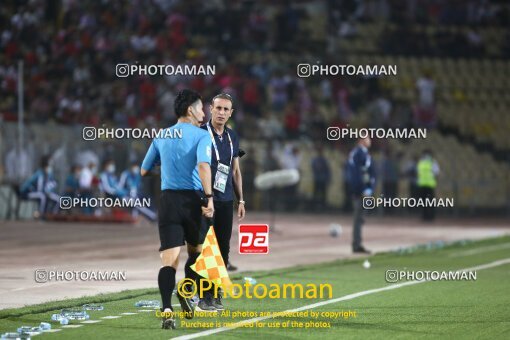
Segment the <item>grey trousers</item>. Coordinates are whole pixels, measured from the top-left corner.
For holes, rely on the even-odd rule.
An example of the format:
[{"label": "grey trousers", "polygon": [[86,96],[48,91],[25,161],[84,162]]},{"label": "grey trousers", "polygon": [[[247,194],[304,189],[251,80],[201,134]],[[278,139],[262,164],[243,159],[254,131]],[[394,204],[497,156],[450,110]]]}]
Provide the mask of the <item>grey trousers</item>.
[{"label": "grey trousers", "polygon": [[364,209],[362,203],[362,197],[354,197],[353,200],[353,206],[354,210],[353,219],[353,233],[352,244],[353,250],[358,248],[362,246],[362,228],[364,221]]}]

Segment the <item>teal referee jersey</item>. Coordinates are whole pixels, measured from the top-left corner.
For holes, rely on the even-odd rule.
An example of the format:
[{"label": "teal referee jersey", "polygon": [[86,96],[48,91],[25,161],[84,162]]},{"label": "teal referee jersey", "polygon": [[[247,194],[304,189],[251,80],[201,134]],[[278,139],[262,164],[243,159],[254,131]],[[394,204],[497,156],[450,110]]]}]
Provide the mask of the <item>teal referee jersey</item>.
[{"label": "teal referee jersey", "polygon": [[[171,189],[174,190],[203,190],[198,171],[198,164],[203,162],[211,164],[211,138],[207,131],[188,123],[180,122],[168,128],[174,131],[169,132],[164,130],[161,136],[173,136],[173,138],[158,137],[153,140],[141,166],[142,169],[149,171],[157,164],[161,163],[161,190]],[[176,138],[176,136],[182,136],[182,138]]]}]

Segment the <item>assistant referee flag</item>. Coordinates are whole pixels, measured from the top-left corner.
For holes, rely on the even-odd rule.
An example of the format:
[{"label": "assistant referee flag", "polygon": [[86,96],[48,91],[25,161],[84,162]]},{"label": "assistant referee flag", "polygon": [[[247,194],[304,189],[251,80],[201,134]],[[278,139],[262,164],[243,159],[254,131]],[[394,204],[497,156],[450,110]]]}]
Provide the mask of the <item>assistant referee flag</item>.
[{"label": "assistant referee flag", "polygon": [[209,280],[213,283],[225,289],[229,287],[232,283],[230,280],[228,273],[221,254],[213,226],[210,226],[203,244],[201,253],[194,264],[189,267],[201,276]]}]

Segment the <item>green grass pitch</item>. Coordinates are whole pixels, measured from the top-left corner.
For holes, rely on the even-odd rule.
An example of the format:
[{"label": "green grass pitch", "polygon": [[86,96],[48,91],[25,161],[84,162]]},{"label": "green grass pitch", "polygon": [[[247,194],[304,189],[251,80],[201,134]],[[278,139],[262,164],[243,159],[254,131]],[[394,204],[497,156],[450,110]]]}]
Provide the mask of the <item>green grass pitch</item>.
[{"label": "green grass pitch", "polygon": [[[497,339],[510,339],[510,263],[500,265],[477,271],[477,281],[436,281],[402,286],[395,289],[380,291],[309,309],[303,307],[303,312],[336,312],[349,311],[356,312],[356,317],[341,318],[281,317],[273,317],[238,328],[225,328],[221,332],[208,336],[220,339],[313,339],[361,338],[366,339],[425,338],[472,339],[482,338]],[[333,299],[391,285],[385,281],[385,271],[389,269],[408,270],[454,270],[474,267],[510,258],[510,236],[463,244],[456,244],[440,249],[422,249],[409,254],[386,253],[369,257],[371,268],[365,269],[362,265],[364,259],[339,261],[309,266],[302,266],[280,270],[239,274],[232,277],[234,282],[241,283],[242,276],[252,276],[260,283],[268,284],[303,283],[330,283],[333,288]],[[103,311],[90,311],[91,320],[101,320],[97,323],[83,324],[79,321],[71,321],[70,325],[82,325],[77,328],[63,328],[58,322],[51,322],[53,328],[61,331],[36,335],[37,339],[164,339],[204,332],[217,328],[201,327],[195,328],[198,322],[219,325],[246,320],[252,318],[224,316],[199,317],[187,322],[189,327],[184,326],[183,320],[178,320],[178,328],[174,330],[162,330],[154,311],[142,312],[133,305],[136,301],[144,299],[159,300],[159,293],[154,289],[128,291],[85,298],[53,302],[21,308],[0,311],[0,333],[16,331],[18,326],[37,326],[41,321],[50,322],[51,315],[66,307],[78,307],[85,303],[101,303],[105,307]],[[230,312],[243,311],[256,313],[279,312],[306,306],[331,299],[249,299],[244,297],[238,299],[226,298],[223,303]],[[303,328],[310,321],[322,323],[322,328]],[[298,327],[282,327],[294,321]],[[106,316],[121,316],[114,319],[102,319]],[[171,303],[179,304],[174,296]],[[137,313],[128,316],[121,313]],[[181,307],[174,307],[177,312]]]}]

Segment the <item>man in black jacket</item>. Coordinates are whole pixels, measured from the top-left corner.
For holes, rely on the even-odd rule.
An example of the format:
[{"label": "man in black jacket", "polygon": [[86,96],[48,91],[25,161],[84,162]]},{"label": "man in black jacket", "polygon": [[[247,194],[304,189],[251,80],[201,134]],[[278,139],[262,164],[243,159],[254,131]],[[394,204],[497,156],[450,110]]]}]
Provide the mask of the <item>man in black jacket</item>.
[{"label": "man in black jacket", "polygon": [[354,214],[353,233],[352,248],[354,253],[369,253],[369,251],[362,246],[362,226],[364,222],[364,208],[363,199],[373,195],[375,184],[375,175],[374,166],[368,150],[371,145],[371,139],[367,137],[365,138],[360,138],[355,148],[349,153],[349,166],[348,166],[350,185],[354,209]]},{"label": "man in black jacket", "polygon": [[[230,242],[232,231],[234,204],[234,193],[237,199],[237,215],[240,221],[245,217],[245,202],[243,198],[242,178],[239,161],[239,139],[236,133],[226,125],[233,112],[233,98],[224,92],[214,97],[210,106],[211,120],[200,127],[210,134],[212,142],[212,152],[211,167],[215,213],[213,223],[220,251],[224,262],[228,270],[230,265],[229,260]],[[221,294],[214,298],[207,291],[203,299],[201,299],[197,307],[198,310],[224,310],[221,300]]]}]

